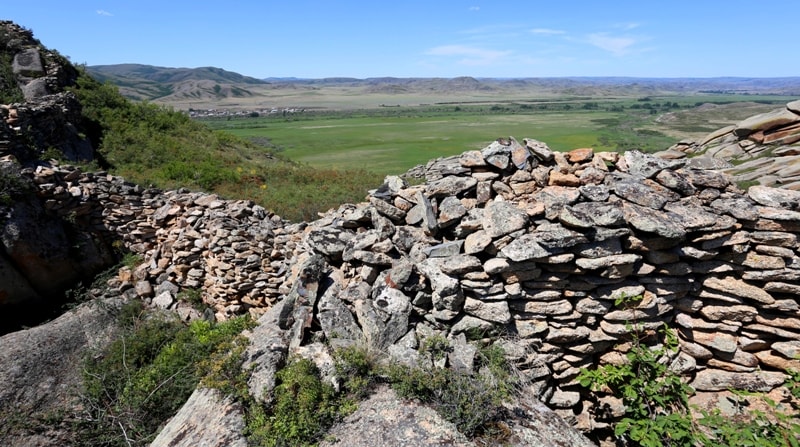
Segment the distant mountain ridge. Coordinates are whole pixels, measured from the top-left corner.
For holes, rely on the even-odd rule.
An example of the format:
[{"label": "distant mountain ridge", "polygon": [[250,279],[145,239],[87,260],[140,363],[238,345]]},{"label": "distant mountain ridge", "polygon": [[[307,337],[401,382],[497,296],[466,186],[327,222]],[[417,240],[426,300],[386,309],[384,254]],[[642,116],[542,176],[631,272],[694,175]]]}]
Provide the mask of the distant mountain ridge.
[{"label": "distant mountain ridge", "polygon": [[373,77],[369,78],[335,77],[313,79],[290,77],[274,77],[259,79],[215,67],[183,68],[160,67],[142,64],[88,65],[89,74],[102,81],[109,81],[117,85],[125,96],[137,100],[152,100],[167,104],[217,104],[223,107],[226,99],[230,106],[245,106],[239,99],[252,98],[251,103],[274,98],[274,92],[282,90],[301,92],[327,88],[347,88],[357,95],[374,95],[435,94],[445,96],[461,94],[490,95],[514,94],[522,92],[526,95],[556,94],[586,96],[683,94],[702,93],[772,94],[779,95],[800,96],[800,77],[762,78],[739,77],[698,78],[577,77],[537,78],[480,78],[465,76],[451,78],[397,77]]},{"label": "distant mountain ridge", "polygon": [[208,80],[231,83],[256,84],[265,84],[267,81],[243,75],[215,67],[181,68],[163,67],[140,64],[116,64],[114,65],[98,65],[86,67],[91,74],[101,80],[110,79],[114,77],[127,78],[136,78],[149,81],[165,83],[174,83],[189,80]]},{"label": "distant mountain ridge", "polygon": [[183,68],[162,67],[140,64],[117,64],[115,65],[99,65],[87,67],[88,72],[97,79],[103,82],[108,81],[118,86],[122,94],[132,99],[139,100],[163,99],[168,103],[171,96],[178,100],[187,98],[214,99],[255,96],[247,87],[270,84],[265,81],[215,67]]}]

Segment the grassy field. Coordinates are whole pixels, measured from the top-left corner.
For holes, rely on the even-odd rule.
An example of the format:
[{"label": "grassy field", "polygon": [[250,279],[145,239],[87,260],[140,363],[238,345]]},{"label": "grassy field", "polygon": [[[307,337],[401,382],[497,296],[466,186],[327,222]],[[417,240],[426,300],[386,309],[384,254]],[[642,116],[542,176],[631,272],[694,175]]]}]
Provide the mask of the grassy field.
[{"label": "grassy field", "polygon": [[539,101],[522,98],[491,103],[469,103],[399,107],[378,107],[369,109],[307,112],[302,114],[261,116],[256,118],[214,119],[204,121],[212,128],[224,130],[270,147],[289,159],[317,167],[340,169],[361,169],[378,174],[399,174],[418,164],[423,164],[432,158],[457,154],[467,150],[483,148],[498,137],[533,138],[545,142],[554,150],[565,151],[581,147],[615,151],[639,149],[649,152],[665,149],[682,138],[699,138],[718,128],[754,114],[773,109],[793,98],[718,95],[711,97],[683,96],[632,98],[567,99]]},{"label": "grassy field", "polygon": [[234,128],[227,130],[238,136],[252,138],[266,138],[287,158],[317,167],[350,168],[363,169],[384,174],[401,173],[413,166],[437,157],[458,154],[466,150],[484,148],[495,138],[503,136],[529,137],[549,142],[555,150],[564,150],[586,146],[599,147],[597,132],[600,126],[590,120],[598,114],[558,114],[541,115],[474,115],[470,114],[445,116],[323,118],[297,121],[265,121],[262,127]]}]

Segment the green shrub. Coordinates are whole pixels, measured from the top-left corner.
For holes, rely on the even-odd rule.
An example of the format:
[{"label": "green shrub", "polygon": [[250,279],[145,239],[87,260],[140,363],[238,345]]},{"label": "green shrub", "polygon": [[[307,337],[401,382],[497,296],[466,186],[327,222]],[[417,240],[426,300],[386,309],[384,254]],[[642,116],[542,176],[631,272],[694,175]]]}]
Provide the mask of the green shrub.
[{"label": "green shrub", "polygon": [[[764,395],[732,390],[743,406],[747,402],[744,397],[757,398],[766,404],[771,411],[743,410],[739,417],[732,418],[721,414],[719,410],[699,411],[700,417],[695,417],[690,410],[689,398],[694,391],[678,374],[669,369],[667,359],[678,350],[678,338],[674,331],[665,324],[651,346],[644,346],[642,334],[634,329],[632,333],[631,350],[626,354],[627,363],[620,365],[605,365],[592,370],[584,368],[577,379],[581,385],[595,391],[603,390],[622,400],[625,407],[625,415],[614,424],[614,434],[622,445],[653,447],[670,446],[759,446],[767,447],[788,446],[800,446],[800,424],[796,419],[800,394],[800,374],[793,372],[786,386],[794,398],[789,405],[779,405]],[[617,304],[629,305],[636,302],[635,298],[622,298]]]},{"label": "green shrub", "polygon": [[[678,374],[669,369],[667,359],[678,350],[678,338],[676,333],[665,325],[654,335],[658,337],[648,346],[643,343],[643,335],[634,324],[630,324],[632,337],[631,348],[626,354],[627,362],[621,365],[608,364],[593,370],[583,368],[577,379],[581,385],[595,391],[608,388],[614,396],[621,398],[626,410],[625,416],[614,426],[614,435],[636,445],[651,447],[666,445],[694,446],[701,435],[695,428],[689,413],[688,398],[694,391]],[[615,304],[627,308],[634,308],[643,297],[620,297]]]},{"label": "green shrub", "polygon": [[35,188],[30,180],[20,175],[14,165],[0,164],[0,206],[11,206],[16,201],[21,199],[27,195],[34,195]]},{"label": "green shrub", "polygon": [[251,406],[248,416],[249,442],[266,447],[310,445],[320,439],[326,431],[341,415],[335,391],[332,385],[323,382],[320,378],[319,372],[313,362],[306,358],[291,359],[287,365],[276,374],[276,385],[272,393],[272,406],[267,409],[257,404]]},{"label": "green shrub", "polygon": [[201,366],[204,360],[230,348],[231,341],[250,323],[246,317],[217,324],[199,320],[186,325],[174,318],[150,314],[137,305],[127,305],[120,312],[121,321],[129,325],[123,336],[99,354],[87,357],[84,364],[85,412],[76,430],[81,444],[86,446],[147,445],[155,436],[159,427],[180,408],[196,387],[205,371]]},{"label": "green shrub", "polygon": [[317,214],[345,203],[362,201],[368,189],[379,186],[383,177],[363,170],[316,169],[277,158],[271,148],[258,145],[223,131],[215,131],[177,111],[153,104],[129,102],[111,83],[101,84],[82,72],[73,90],[82,104],[84,119],[82,126],[98,152],[102,167],[135,183],[166,189],[183,187],[217,193],[230,199],[249,199],[285,218],[296,221],[316,218]]},{"label": "green shrub", "polygon": [[[473,372],[426,366],[411,366],[395,364],[388,367],[386,373],[393,388],[401,397],[417,399],[432,406],[442,417],[456,425],[460,432],[470,437],[474,437],[483,431],[499,417],[503,402],[507,401],[519,387],[520,377],[514,374],[502,348],[492,346],[479,351],[475,367]],[[442,345],[435,339],[427,349],[433,349],[434,356],[441,352]]]}]

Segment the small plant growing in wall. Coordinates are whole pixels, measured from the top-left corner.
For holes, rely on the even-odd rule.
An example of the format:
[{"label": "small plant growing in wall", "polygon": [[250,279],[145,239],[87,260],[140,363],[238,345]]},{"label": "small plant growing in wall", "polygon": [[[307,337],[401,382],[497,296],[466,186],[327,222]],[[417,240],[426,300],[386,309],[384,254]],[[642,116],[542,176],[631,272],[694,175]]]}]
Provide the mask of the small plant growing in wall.
[{"label": "small plant growing in wall", "polygon": [[665,325],[658,332],[662,343],[655,347],[645,346],[638,333],[633,331],[631,350],[626,354],[627,362],[621,365],[605,365],[593,370],[583,369],[578,377],[579,384],[595,391],[608,388],[614,396],[621,398],[626,409],[625,417],[615,424],[614,432],[616,436],[641,446],[656,447],[665,445],[684,446],[693,446],[698,436],[689,413],[688,397],[693,393],[693,389],[681,380],[680,376],[671,370],[662,360],[667,354],[677,352],[679,339],[673,330]]}]

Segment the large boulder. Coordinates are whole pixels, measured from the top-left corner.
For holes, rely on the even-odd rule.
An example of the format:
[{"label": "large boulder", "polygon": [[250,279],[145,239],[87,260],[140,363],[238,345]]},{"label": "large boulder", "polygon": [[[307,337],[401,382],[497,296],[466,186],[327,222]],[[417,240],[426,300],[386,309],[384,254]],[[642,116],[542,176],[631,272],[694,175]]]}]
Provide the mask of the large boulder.
[{"label": "large boulder", "polygon": [[[79,409],[79,400],[82,384],[82,362],[87,353],[101,348],[110,342],[117,330],[116,310],[123,302],[119,299],[107,299],[102,301],[85,303],[49,322],[33,328],[7,334],[0,338],[0,401],[0,420],[11,421],[14,416],[25,415],[29,420],[54,414],[68,414]],[[61,446],[60,434],[55,432],[44,436],[28,429],[26,425],[16,426],[12,424],[5,427],[0,422],[0,445],[13,447],[46,446]]]}]

